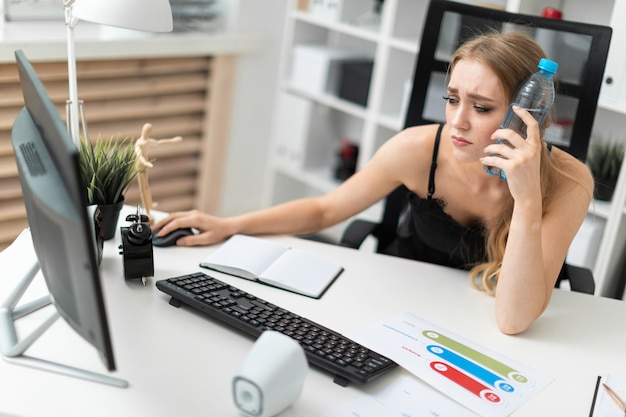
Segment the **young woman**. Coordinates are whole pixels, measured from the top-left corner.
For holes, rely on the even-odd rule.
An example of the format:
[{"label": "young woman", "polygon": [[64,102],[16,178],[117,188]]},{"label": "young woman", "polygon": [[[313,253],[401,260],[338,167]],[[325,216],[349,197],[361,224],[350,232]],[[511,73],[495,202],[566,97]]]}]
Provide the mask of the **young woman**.
[{"label": "young woman", "polygon": [[[470,270],[470,280],[475,286],[495,296],[496,320],[503,333],[516,334],[528,328],[545,310],[570,245],[586,214],[593,192],[592,176],[584,164],[560,149],[549,147],[542,139],[543,131],[529,113],[517,107],[515,111],[527,125],[527,139],[499,126],[519,85],[536,70],[538,62],[545,54],[532,38],[520,32],[483,34],[461,46],[451,60],[446,100],[446,125],[426,125],[407,128],[386,142],[377,152],[368,164],[336,189],[323,196],[301,199],[247,214],[228,218],[218,218],[195,210],[173,213],[155,225],[161,236],[181,227],[199,228],[200,234],[180,239],[176,244],[185,246],[217,243],[234,234],[304,234],[318,231],[347,219],[382,199],[402,183],[411,191],[409,217],[400,227],[398,240],[393,244],[393,254]],[[485,173],[485,166],[500,168],[506,172],[506,182]],[[507,140],[510,145],[495,143],[498,138]]]}]

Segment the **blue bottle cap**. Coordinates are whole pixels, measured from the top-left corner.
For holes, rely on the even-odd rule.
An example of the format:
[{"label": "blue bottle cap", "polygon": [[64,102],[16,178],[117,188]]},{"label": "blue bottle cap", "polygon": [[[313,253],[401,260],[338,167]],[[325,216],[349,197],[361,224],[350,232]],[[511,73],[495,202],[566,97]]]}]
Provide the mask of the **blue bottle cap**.
[{"label": "blue bottle cap", "polygon": [[553,74],[555,74],[558,68],[558,63],[557,63],[546,58],[542,58],[538,64],[538,68],[544,70]]}]

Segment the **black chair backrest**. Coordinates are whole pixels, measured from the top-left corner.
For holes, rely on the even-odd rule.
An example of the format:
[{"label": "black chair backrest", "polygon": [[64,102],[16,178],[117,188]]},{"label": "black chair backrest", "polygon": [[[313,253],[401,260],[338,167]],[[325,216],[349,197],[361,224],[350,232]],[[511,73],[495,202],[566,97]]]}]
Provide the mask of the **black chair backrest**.
[{"label": "black chair backrest", "polygon": [[[584,162],[586,158],[612,32],[610,27],[518,14],[443,0],[431,0],[423,28],[422,39],[414,72],[413,86],[405,122],[406,127],[417,125],[445,122],[445,102],[448,60],[459,45],[473,35],[490,30],[523,30],[533,35],[547,52],[554,52],[554,56],[548,56],[560,64],[557,74],[557,94],[553,117],[560,125],[547,140]],[[406,205],[407,190],[403,185],[387,196],[382,222],[377,229],[379,251],[394,239],[400,213]]]},{"label": "black chair backrest", "polygon": [[547,52],[549,58],[560,64],[556,75],[557,89],[553,118],[559,128],[548,131],[546,139],[582,161],[586,158],[612,32],[611,27],[513,13],[443,0],[431,0],[425,21],[413,81],[413,89],[404,126],[417,125],[444,121],[445,102],[442,98],[445,93],[448,60],[456,47],[473,35],[490,30],[523,30],[533,36]]}]

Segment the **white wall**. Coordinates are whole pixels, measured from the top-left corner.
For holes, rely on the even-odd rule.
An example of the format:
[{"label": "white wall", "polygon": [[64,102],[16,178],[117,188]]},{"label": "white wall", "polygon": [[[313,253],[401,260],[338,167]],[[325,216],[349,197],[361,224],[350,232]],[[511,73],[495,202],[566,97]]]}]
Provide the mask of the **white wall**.
[{"label": "white wall", "polygon": [[257,32],[265,34],[270,38],[267,49],[257,54],[247,54],[240,59],[236,81],[231,128],[231,140],[229,146],[223,199],[221,215],[232,215],[257,209],[261,207],[268,168],[267,154],[270,143],[270,131],[279,70],[280,46],[288,0],[239,0],[233,25],[233,29],[240,32]]}]

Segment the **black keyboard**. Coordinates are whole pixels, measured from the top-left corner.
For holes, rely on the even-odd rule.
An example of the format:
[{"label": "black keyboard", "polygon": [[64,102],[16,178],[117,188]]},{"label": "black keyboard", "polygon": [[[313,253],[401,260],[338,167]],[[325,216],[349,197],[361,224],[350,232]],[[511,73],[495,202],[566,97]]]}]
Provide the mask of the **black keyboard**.
[{"label": "black keyboard", "polygon": [[334,381],[344,387],[349,382],[366,383],[397,366],[393,361],[355,342],[340,334],[314,322],[277,306],[206,274],[200,272],[157,281],[156,285],[158,289],[171,296],[170,304],[177,307],[184,303],[257,338],[264,330],[274,330],[286,335],[297,341],[304,349],[308,362],[335,375]]}]

